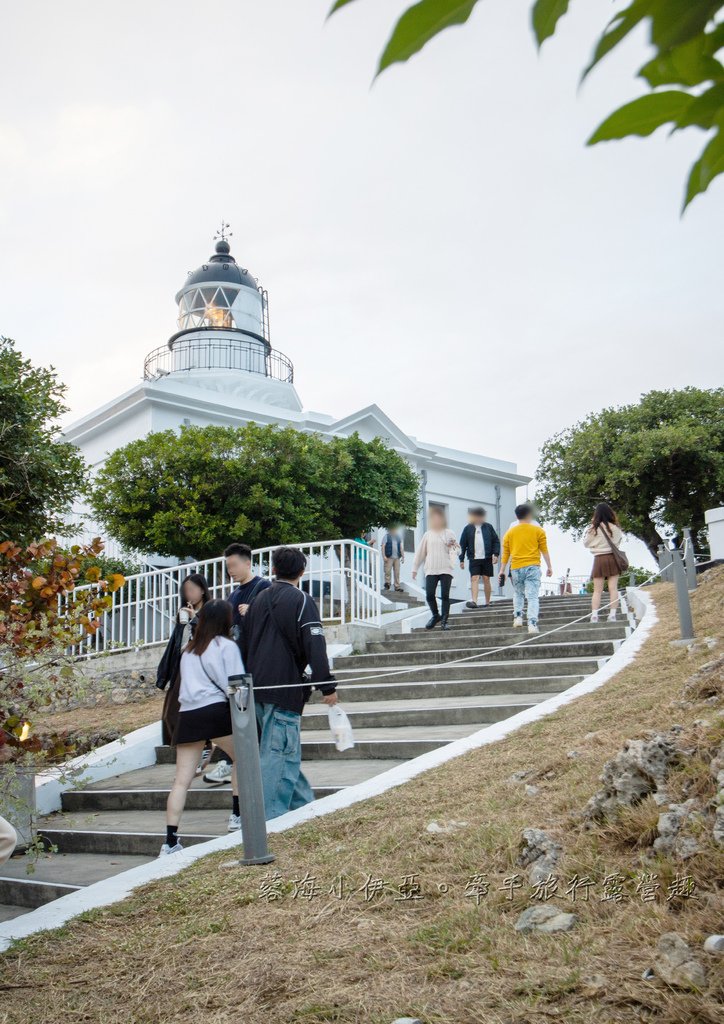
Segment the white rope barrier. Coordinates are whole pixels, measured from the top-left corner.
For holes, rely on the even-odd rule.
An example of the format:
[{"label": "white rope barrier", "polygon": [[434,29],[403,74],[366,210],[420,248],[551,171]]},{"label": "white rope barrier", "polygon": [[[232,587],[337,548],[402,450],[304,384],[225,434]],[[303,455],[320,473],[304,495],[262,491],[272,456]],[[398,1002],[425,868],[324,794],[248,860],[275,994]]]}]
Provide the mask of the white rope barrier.
[{"label": "white rope barrier", "polygon": [[[518,642],[480,651],[472,655],[443,662],[438,662],[400,668],[381,672],[374,675],[366,675],[350,679],[337,680],[339,686],[357,685],[359,689],[372,688],[375,684],[371,681],[385,678],[425,671],[437,667],[448,667],[473,661],[479,661],[495,654],[514,649],[538,642],[544,637],[553,635],[576,624],[590,619],[592,612],[587,613],[547,631],[532,635]],[[305,682],[282,685],[264,686],[263,690],[287,689],[295,686],[324,685]],[[659,569],[638,586],[646,586],[658,577],[663,570]],[[422,680],[415,685],[439,685],[437,680],[426,681]],[[600,612],[612,606],[612,600],[599,607]]]}]

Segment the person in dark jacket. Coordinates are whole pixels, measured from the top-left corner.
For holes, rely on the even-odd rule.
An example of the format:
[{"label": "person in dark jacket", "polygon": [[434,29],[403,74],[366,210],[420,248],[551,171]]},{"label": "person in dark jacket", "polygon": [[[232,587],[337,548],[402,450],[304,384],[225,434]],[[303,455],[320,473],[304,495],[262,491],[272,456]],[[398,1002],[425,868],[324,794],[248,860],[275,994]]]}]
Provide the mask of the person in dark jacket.
[{"label": "person in dark jacket", "polygon": [[198,573],[192,573],[183,580],[180,590],[180,606],[173,631],[157,669],[156,686],[162,691],[166,690],[162,715],[162,735],[164,744],[173,744],[179,709],[180,663],[182,654],[190,639],[196,624],[198,612],[211,597],[206,577]]},{"label": "person in dark jacket", "polygon": [[470,521],[463,530],[460,540],[460,566],[464,569],[464,560],[467,555],[471,580],[471,600],[467,602],[467,608],[478,608],[479,580],[483,581],[486,606],[491,604],[491,579],[495,572],[494,567],[500,554],[500,540],[493,526],[486,522],[486,513],[484,508],[476,508],[470,511]]},{"label": "person in dark jacket", "polygon": [[[306,568],[306,556],[296,548],[280,547],[273,554],[272,565],[276,581],[253,600],[242,620],[241,646],[244,663],[252,676],[260,745],[260,755],[266,818],[271,819],[314,800],[313,792],[301,769],[301,716],[313,686],[322,691],[324,704],[332,705],[337,701],[336,684],[330,671],[323,628],[316,602],[297,586]],[[308,685],[304,685],[307,665],[311,670]]]},{"label": "person in dark jacket", "polygon": [[253,573],[252,560],[252,548],[248,545],[236,542],[229,545],[224,552],[226,570],[236,586],[228,598],[233,610],[232,627],[232,635],[239,641],[241,630],[241,621],[253,599],[260,593],[271,585],[271,581],[263,577],[258,576]]}]

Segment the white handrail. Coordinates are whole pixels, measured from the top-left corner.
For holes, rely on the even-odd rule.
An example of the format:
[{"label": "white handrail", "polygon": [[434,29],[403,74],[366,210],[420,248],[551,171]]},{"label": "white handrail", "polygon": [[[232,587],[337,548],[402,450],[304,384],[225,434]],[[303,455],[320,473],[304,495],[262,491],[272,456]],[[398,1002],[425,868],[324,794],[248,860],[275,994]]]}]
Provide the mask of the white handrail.
[{"label": "white handrail", "polygon": [[[112,605],[103,615],[100,627],[93,633],[87,633],[73,651],[79,655],[89,657],[110,650],[126,650],[167,641],[176,623],[181,585],[189,573],[198,572],[205,576],[213,598],[225,598],[235,586],[227,573],[224,558],[218,557],[130,575],[123,586],[111,595]],[[289,545],[302,551],[307,556],[307,567],[300,586],[317,601],[322,622],[379,625],[381,614],[381,572],[379,551],[354,540],[344,539]],[[271,562],[276,545],[252,550],[252,567],[255,574],[272,577]],[[76,588],[75,593],[87,589],[89,585]]]}]

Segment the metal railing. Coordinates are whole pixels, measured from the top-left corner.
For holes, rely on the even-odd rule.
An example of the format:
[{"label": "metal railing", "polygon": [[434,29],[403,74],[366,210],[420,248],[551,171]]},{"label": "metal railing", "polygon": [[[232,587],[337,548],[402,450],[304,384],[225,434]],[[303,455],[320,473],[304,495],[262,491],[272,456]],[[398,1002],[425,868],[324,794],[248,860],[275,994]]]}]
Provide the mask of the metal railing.
[{"label": "metal railing", "polygon": [[[192,572],[199,572],[206,577],[212,598],[227,598],[235,586],[227,573],[223,557],[146,572],[127,577],[124,586],[111,595],[112,605],[104,614],[96,632],[86,634],[72,653],[89,657],[110,650],[127,650],[167,641],[173,631],[180,603],[180,590],[184,579]],[[322,622],[379,625],[381,618],[381,576],[379,551],[352,540],[337,540],[316,543],[289,545],[301,550],[307,557],[307,568],[299,586],[316,600]],[[256,575],[271,577],[271,563],[274,547],[266,547],[252,552],[252,568]],[[75,594],[87,588],[78,587]]]},{"label": "metal railing", "polygon": [[174,340],[172,349],[168,345],[160,346],[147,355],[144,364],[144,379],[151,380],[173,373],[204,369],[240,370],[261,375],[287,383],[293,383],[294,371],[292,362],[280,351],[272,349],[266,350],[263,342],[225,337],[214,338],[213,329],[209,328],[202,339],[196,335],[188,338],[178,337]]}]

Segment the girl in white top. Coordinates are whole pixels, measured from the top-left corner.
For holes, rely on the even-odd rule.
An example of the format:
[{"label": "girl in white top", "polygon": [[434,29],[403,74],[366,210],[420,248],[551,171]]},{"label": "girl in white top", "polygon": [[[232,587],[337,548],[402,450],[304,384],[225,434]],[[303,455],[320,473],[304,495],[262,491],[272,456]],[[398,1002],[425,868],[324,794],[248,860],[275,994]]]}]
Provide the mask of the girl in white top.
[{"label": "girl in white top", "polygon": [[[416,579],[418,570],[424,561],[426,599],[433,616],[426,625],[425,629],[433,629],[439,621],[443,630],[449,629],[448,619],[450,602],[449,597],[453,574],[452,557],[461,550],[454,534],[447,526],[442,510],[436,508],[429,511],[429,530],[424,534],[415,556],[413,565],[412,580]],[[441,594],[441,610],[438,609],[436,593],[439,584]]]},{"label": "girl in white top", "polygon": [[617,588],[618,578],[620,570],[612,552],[610,540],[616,547],[620,546],[623,536],[616,514],[608,503],[602,502],[596,506],[592,520],[583,535],[583,544],[595,555],[592,572],[593,588],[591,622],[597,622],[605,580],[608,580],[608,588],[610,605],[608,617],[608,621],[615,621],[619,599]]},{"label": "girl in white top", "polygon": [[[233,760],[234,755],[231,716],[228,698],[228,681],[230,677],[243,675],[244,668],[239,648],[229,637],[232,623],[232,606],[224,600],[210,600],[200,608],[193,634],[181,658],[179,698],[180,709],[176,731],[176,768],[174,780],[167,802],[167,836],[161,851],[162,856],[182,850],[178,837],[178,830],[188,790],[194,778],[205,740],[209,738]],[[236,770],[231,774],[232,796],[232,812],[229,819],[229,832],[241,828]]]}]

